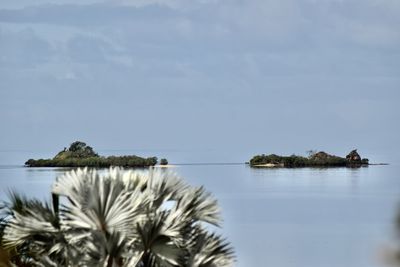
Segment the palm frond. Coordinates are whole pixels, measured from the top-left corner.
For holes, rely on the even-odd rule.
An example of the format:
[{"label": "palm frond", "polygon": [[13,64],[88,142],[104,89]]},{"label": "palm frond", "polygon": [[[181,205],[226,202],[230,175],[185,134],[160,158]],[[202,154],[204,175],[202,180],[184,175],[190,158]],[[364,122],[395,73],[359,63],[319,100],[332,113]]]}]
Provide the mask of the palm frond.
[{"label": "palm frond", "polygon": [[32,238],[34,238],[43,242],[51,237],[60,230],[56,228],[57,220],[53,212],[46,203],[44,206],[41,202],[31,201],[27,201],[25,206],[17,206],[17,209],[12,211],[12,218],[6,222],[6,226],[4,230],[3,243],[5,246],[20,245]]},{"label": "palm frond", "polygon": [[214,234],[210,234],[203,232],[196,236],[194,244],[195,244],[190,253],[191,257],[189,260],[191,267],[226,267],[233,266],[234,260],[234,254],[233,250],[225,240],[221,239],[221,237]]},{"label": "palm frond", "polygon": [[214,225],[219,226],[221,220],[220,215],[220,210],[217,201],[212,197],[210,193],[206,192],[202,186],[198,188],[192,188],[188,189],[186,193],[178,200],[177,205],[177,209],[181,209],[182,213],[196,221],[207,222]]},{"label": "palm frond", "polygon": [[107,176],[111,179],[114,180],[118,180],[123,182],[125,186],[126,190],[130,191],[131,190],[136,190],[143,191],[147,188],[147,184],[149,179],[149,173],[145,171],[133,170],[124,170],[119,167],[111,167]]},{"label": "palm frond", "polygon": [[90,190],[90,185],[100,177],[96,171],[97,170],[90,169],[84,168],[86,169],[79,169],[70,171],[57,178],[52,188],[52,193],[56,195],[63,196],[67,197],[70,202],[76,206],[83,209],[86,207],[88,199],[89,199],[88,194]]},{"label": "palm frond", "polygon": [[137,227],[140,238],[140,242],[137,247],[143,251],[144,255],[143,259],[146,267],[151,262],[156,265],[160,263],[158,262],[162,262],[167,266],[180,266],[181,260],[184,255],[183,250],[178,247],[175,241],[175,239],[179,238],[179,235],[175,236],[167,235],[164,229],[166,215],[165,212],[160,212],[148,220],[146,220],[144,224],[140,225],[138,223]]},{"label": "palm frond", "polygon": [[153,198],[151,203],[156,209],[160,207],[164,202],[172,200],[176,200],[182,197],[186,193],[189,188],[189,186],[185,183],[175,174],[171,172],[164,172],[160,170],[151,170],[148,175],[149,177],[148,181],[148,185],[149,195]]},{"label": "palm frond", "polygon": [[167,171],[154,170],[146,171],[128,171],[118,168],[111,168],[100,175],[96,170],[83,169],[73,170],[57,178],[52,188],[52,206],[34,199],[29,199],[14,192],[10,194],[11,201],[2,207],[3,244],[18,251],[18,261],[34,266],[50,267],[55,266],[80,266],[84,267],[95,266],[113,267],[118,266],[149,267],[231,267],[234,261],[233,252],[228,243],[214,234],[208,234],[202,224],[207,223],[218,226],[221,220],[220,213],[216,200],[202,187],[195,188],[191,187],[175,174]]},{"label": "palm frond", "polygon": [[119,181],[111,180],[106,177],[99,177],[92,182],[86,191],[86,196],[81,197],[86,203],[84,208],[80,205],[76,205],[74,202],[64,205],[60,211],[63,218],[63,227],[66,229],[74,229],[99,230],[110,233],[117,229],[122,233],[129,236],[131,226],[141,219],[144,208],[148,200],[138,190],[130,191],[125,190],[124,185]]}]

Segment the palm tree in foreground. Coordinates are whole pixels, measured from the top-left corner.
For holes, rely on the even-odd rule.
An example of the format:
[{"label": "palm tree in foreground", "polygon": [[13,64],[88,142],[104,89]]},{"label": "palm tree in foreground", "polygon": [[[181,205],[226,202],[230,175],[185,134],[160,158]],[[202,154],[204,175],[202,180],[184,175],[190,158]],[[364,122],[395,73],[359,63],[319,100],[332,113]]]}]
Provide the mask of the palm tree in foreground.
[{"label": "palm tree in foreground", "polygon": [[224,267],[233,265],[234,257],[231,247],[219,236],[206,230],[210,225],[219,226],[220,215],[216,200],[201,187],[191,187],[172,173],[153,170],[147,171],[126,171],[116,168],[109,170],[102,175],[94,170],[80,169],[71,171],[58,178],[52,188],[52,204],[46,203],[33,199],[28,199],[15,193],[11,193],[11,201],[3,207],[3,215],[0,230],[1,244],[9,253],[13,264],[17,266],[101,266],[172,267],[176,266],[199,267]]}]

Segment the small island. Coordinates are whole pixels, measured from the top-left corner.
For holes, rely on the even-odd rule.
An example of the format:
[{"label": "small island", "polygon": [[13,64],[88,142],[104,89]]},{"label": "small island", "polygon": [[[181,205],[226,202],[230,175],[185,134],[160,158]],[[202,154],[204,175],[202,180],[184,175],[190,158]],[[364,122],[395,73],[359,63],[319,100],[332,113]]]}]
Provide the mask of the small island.
[{"label": "small island", "polygon": [[267,155],[263,154],[254,156],[249,163],[251,167],[265,167],[269,168],[274,167],[290,168],[311,167],[355,167],[368,166],[370,161],[366,158],[361,158],[356,149],[350,152],[345,158],[333,155],[327,153],[322,151],[318,152],[313,152],[311,151],[309,156],[307,157],[295,155],[287,156],[281,156],[273,154]]},{"label": "small island", "polygon": [[69,148],[64,148],[64,150],[59,152],[53,159],[30,159],[25,162],[25,166],[30,167],[86,167],[107,168],[111,166],[130,167],[149,167],[157,164],[157,157],[143,158],[135,155],[119,156],[107,156],[109,157],[99,156],[93,149],[93,148],[80,141],[76,141],[71,144]]}]

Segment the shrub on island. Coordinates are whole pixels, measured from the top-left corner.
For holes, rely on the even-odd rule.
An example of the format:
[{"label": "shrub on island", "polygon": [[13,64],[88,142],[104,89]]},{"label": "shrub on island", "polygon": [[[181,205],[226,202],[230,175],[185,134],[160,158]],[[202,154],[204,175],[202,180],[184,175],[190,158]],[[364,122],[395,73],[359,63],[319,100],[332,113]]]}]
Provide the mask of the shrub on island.
[{"label": "shrub on island", "polygon": [[110,156],[106,157],[100,156],[94,151],[92,147],[88,146],[83,142],[77,141],[72,143],[68,149],[64,148],[64,150],[59,152],[53,159],[30,159],[24,163],[29,167],[92,167],[105,168],[113,166],[128,167],[147,167],[157,165],[157,158],[153,157],[145,158],[133,155],[123,156]]},{"label": "shrub on island", "polygon": [[302,167],[356,167],[370,164],[367,158],[361,159],[356,150],[353,150],[345,158],[329,154],[323,151],[315,153],[312,153],[309,157],[305,157],[296,155],[286,156],[279,156],[275,154],[265,155],[267,154],[258,155],[254,156],[250,161],[250,166],[255,167],[285,167],[289,168]]},{"label": "shrub on island", "polygon": [[164,158],[160,159],[160,165],[168,165],[168,160]]}]

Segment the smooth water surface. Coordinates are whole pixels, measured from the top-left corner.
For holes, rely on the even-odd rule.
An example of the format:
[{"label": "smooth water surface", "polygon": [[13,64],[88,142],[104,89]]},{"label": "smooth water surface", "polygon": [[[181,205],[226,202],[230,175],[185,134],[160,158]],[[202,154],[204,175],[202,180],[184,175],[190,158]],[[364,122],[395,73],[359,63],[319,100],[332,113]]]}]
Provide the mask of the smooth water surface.
[{"label": "smooth water surface", "polygon": [[[382,251],[394,236],[393,222],[397,206],[400,202],[400,166],[395,165],[383,166],[373,166],[355,169],[342,168],[320,169],[253,169],[245,165],[187,165],[177,166],[174,170],[194,185],[203,185],[217,197],[222,207],[224,222],[221,232],[234,246],[237,256],[237,266],[242,267],[258,266],[287,267],[371,267],[384,266],[379,259]],[[14,188],[29,195],[44,199],[49,197],[50,186],[56,176],[62,174],[66,169],[38,168],[28,168],[13,166],[1,166],[0,171],[0,198],[5,199],[8,188]]]}]

